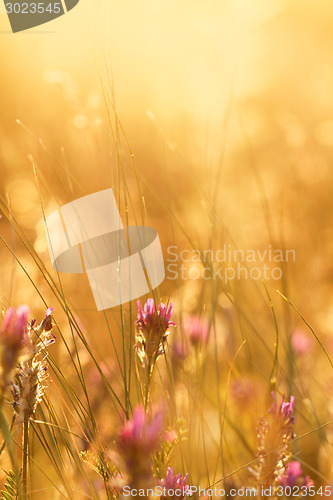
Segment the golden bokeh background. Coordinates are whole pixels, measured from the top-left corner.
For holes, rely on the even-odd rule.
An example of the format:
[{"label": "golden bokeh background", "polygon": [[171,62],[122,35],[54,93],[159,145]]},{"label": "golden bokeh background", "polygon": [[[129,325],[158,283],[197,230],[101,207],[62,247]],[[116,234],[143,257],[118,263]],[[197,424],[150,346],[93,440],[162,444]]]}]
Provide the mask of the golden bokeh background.
[{"label": "golden bokeh background", "polygon": [[[303,322],[275,291],[279,289],[296,305],[320,337],[329,354],[333,356],[333,167],[333,3],[328,0],[190,0],[82,1],[66,15],[43,26],[12,35],[4,9],[0,5],[0,194],[51,275],[56,276],[49,263],[40,198],[46,213],[80,196],[113,186],[124,221],[126,216],[124,185],[131,200],[128,211],[129,226],[141,218],[144,197],[144,223],[153,226],[159,234],[165,255],[169,244],[184,248],[220,248],[224,243],[242,249],[290,248],[296,251],[296,260],[284,268],[284,280],[266,282],[277,313],[282,344],[281,365],[286,362],[290,332]],[[171,297],[177,313],[211,311],[211,303],[217,304],[222,363],[224,348],[233,356],[246,333],[249,351],[239,354],[248,377],[269,382],[272,361],[256,338],[252,324],[274,353],[274,327],[265,290],[260,280],[217,284],[165,280],[158,291],[165,302]],[[299,368],[306,381],[305,388],[301,377],[282,381],[284,391],[294,389],[307,410],[301,429],[305,432],[320,422],[328,421],[333,412],[332,379],[327,360],[319,347],[313,347],[312,357]],[[62,276],[64,290],[101,360],[115,356],[109,344],[103,318],[97,313],[86,276]],[[45,308],[35,289],[3,243],[0,247],[0,280],[3,305],[29,303],[35,316]],[[19,258],[45,300],[57,310],[56,299],[5,216],[0,221],[0,233]],[[322,438],[315,435],[305,443],[305,459],[328,480],[333,478],[332,456],[326,450],[316,453]],[[254,422],[267,400],[258,395],[258,407],[252,409]],[[120,326],[115,310],[106,312],[115,331]],[[225,296],[226,288],[238,305],[234,310]],[[235,456],[230,468],[245,463]],[[255,367],[246,364],[246,359],[257,359]],[[64,321],[59,310],[59,324]],[[60,357],[62,347],[55,347]]]}]

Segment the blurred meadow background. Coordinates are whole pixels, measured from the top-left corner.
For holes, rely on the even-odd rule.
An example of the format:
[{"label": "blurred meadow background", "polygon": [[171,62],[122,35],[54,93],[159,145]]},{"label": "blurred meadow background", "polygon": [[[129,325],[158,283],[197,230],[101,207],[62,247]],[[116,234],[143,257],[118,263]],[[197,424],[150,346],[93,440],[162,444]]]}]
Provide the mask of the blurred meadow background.
[{"label": "blurred meadow background", "polygon": [[[170,329],[165,355],[158,358],[150,386],[149,414],[159,407],[167,414],[165,427],[176,435],[166,454],[154,459],[155,477],[164,478],[167,465],[183,475],[189,471],[188,484],[207,487],[218,481],[226,488],[248,486],[248,464],[256,458],[258,421],[272,404],[271,390],[280,398],[295,396],[295,432],[298,439],[289,445],[290,452],[318,487],[333,484],[333,377],[329,358],[333,356],[333,44],[333,3],[327,0],[224,0],[142,1],[82,0],[71,12],[43,26],[13,35],[2,4],[0,8],[0,179],[1,213],[0,276],[2,312],[10,306],[29,305],[31,318],[44,319],[46,308],[53,307],[55,344],[49,347],[49,384],[30,424],[28,498],[114,498],[107,467],[117,464],[115,445],[119,429],[143,400],[135,349],[137,301],[98,313],[86,275],[57,274],[49,260],[43,216],[82,196],[113,187],[124,225],[143,224],[157,229],[165,258],[166,278],[152,296],[157,303],[173,303],[172,320],[178,325]],[[272,263],[281,269],[282,279],[233,279],[227,283],[219,279],[172,279],[168,270],[168,247],[177,246],[177,252],[194,249],[216,251],[225,245],[241,250],[294,249],[295,261]],[[15,453],[20,466],[22,425],[13,422]],[[201,269],[208,263],[186,262],[186,276]],[[0,468],[7,472],[11,467],[5,446],[0,456]],[[10,424],[12,416],[10,389],[6,394],[4,411]],[[193,322],[199,322],[199,341],[193,338]],[[7,476],[4,471],[0,483],[2,489]],[[299,310],[299,314],[277,290]]]}]

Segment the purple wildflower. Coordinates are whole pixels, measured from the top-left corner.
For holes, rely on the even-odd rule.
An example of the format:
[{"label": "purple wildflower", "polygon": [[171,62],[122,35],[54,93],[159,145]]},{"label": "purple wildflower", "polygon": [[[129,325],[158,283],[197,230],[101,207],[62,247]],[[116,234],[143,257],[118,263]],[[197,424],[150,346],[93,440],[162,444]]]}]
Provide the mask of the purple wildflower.
[{"label": "purple wildflower", "polygon": [[138,313],[138,319],[136,323],[139,328],[143,329],[158,328],[165,331],[171,326],[175,326],[175,322],[170,321],[173,305],[171,302],[168,309],[166,308],[165,304],[161,303],[158,306],[158,311],[156,311],[155,304],[153,299],[149,298],[146,302],[144,306],[144,311],[139,300],[137,303],[139,312]]},{"label": "purple wildflower", "polygon": [[183,327],[185,332],[193,346],[196,346],[200,344],[206,344],[208,339],[209,329],[209,322],[206,318],[202,318],[199,316],[193,315],[184,319],[183,323]]},{"label": "purple wildflower", "polygon": [[[47,370],[47,366],[43,352],[45,348],[49,346],[55,342],[55,338],[51,332],[52,326],[51,314],[53,309],[49,308],[44,319],[38,327],[35,319],[31,321],[26,333],[24,345],[25,351],[19,364],[15,379],[12,383],[13,407],[18,417],[18,421],[28,421],[33,415],[38,405],[42,400],[48,376]],[[27,311],[25,311],[25,320],[27,316]]]},{"label": "purple wildflower", "polygon": [[35,320],[32,321],[30,327],[30,338],[35,347],[35,351],[44,349],[48,347],[54,343],[56,338],[51,331],[53,327],[52,320],[52,316],[53,308],[49,307],[47,310],[44,318],[37,328],[37,321]]},{"label": "purple wildflower", "polygon": [[22,305],[16,310],[12,308],[7,309],[2,325],[0,332],[0,340],[2,345],[11,346],[21,344],[27,331],[29,309],[27,305]]},{"label": "purple wildflower", "polygon": [[10,375],[17,363],[27,332],[29,308],[25,305],[22,305],[16,310],[12,308],[7,309],[0,332],[0,397],[1,397],[10,380]]},{"label": "purple wildflower", "polygon": [[46,331],[46,332],[51,330],[52,328],[52,320],[51,316],[53,311],[53,307],[49,307],[46,312],[46,314],[44,319],[41,324],[39,328],[42,330]]},{"label": "purple wildflower", "polygon": [[142,406],[140,406],[135,409],[132,419],[125,422],[125,423],[119,437],[119,447],[125,454],[130,453],[139,453],[148,456],[156,449],[161,439],[162,434],[163,420],[162,412],[156,413],[149,423],[146,414]]},{"label": "purple wildflower", "polygon": [[284,426],[286,426],[294,424],[293,409],[295,399],[292,395],[289,402],[284,402],[284,395],[283,397],[280,405],[278,409],[277,400],[274,392],[272,392],[272,396],[274,400],[274,402],[270,410],[269,411],[273,414],[279,419],[283,421]]},{"label": "purple wildflower", "polygon": [[163,417],[162,413],[158,412],[149,421],[143,407],[140,406],[135,409],[132,419],[126,421],[118,437],[117,442],[119,451],[124,463],[128,481],[131,487],[145,487],[152,482],[152,454],[156,451],[162,440],[163,436]]},{"label": "purple wildflower", "polygon": [[297,461],[290,461],[287,465],[285,472],[279,479],[279,483],[284,487],[288,486],[292,487],[296,486],[308,488],[314,484],[312,480],[311,480],[309,476],[303,476],[303,472],[300,463]]},{"label": "purple wildflower", "polygon": [[264,498],[263,491],[267,488],[272,488],[273,495],[279,483],[279,478],[284,475],[290,455],[288,445],[294,436],[293,429],[294,420],[293,413],[293,408],[295,399],[292,395],[289,402],[285,402],[283,398],[279,406],[274,392],[272,394],[274,402],[268,413],[267,417],[259,419],[258,430],[258,458],[257,463],[250,472],[254,481],[254,485],[259,488],[259,498]]},{"label": "purple wildflower", "polygon": [[136,336],[136,349],[141,362],[147,368],[148,376],[151,375],[155,362],[159,356],[163,354],[166,343],[166,339],[171,326],[175,326],[174,322],[170,320],[172,312],[172,302],[168,308],[162,303],[159,304],[156,311],[154,300],[150,298],[145,304],[143,310],[140,301],[138,301],[138,318],[136,322],[137,333]]},{"label": "purple wildflower", "polygon": [[[168,467],[166,478],[160,481],[160,486],[165,489],[166,495],[162,495],[161,499],[174,498],[178,498],[183,499],[187,496],[191,494],[190,486],[186,485],[188,476],[188,472],[183,478],[181,474],[174,475],[174,471],[172,467]],[[178,491],[176,496],[176,490]]]}]

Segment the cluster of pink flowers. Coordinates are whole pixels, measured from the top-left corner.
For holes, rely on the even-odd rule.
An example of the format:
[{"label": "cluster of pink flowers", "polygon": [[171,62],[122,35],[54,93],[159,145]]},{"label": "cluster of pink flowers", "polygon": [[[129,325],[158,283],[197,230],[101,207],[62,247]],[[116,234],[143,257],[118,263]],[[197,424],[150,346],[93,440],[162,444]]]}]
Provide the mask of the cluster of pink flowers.
[{"label": "cluster of pink flowers", "polygon": [[160,481],[160,486],[166,489],[166,495],[161,496],[162,500],[174,498],[183,499],[187,496],[191,495],[191,491],[190,487],[186,484],[188,476],[188,472],[183,478],[181,474],[174,475],[174,471],[172,467],[169,467],[167,471],[166,478]]},{"label": "cluster of pink flowers", "polygon": [[128,484],[133,488],[147,488],[152,482],[152,455],[158,448],[164,436],[163,429],[164,418],[161,412],[156,412],[150,420],[143,407],[139,406],[135,410],[131,419],[126,421],[117,439],[118,449],[123,460],[127,476]]},{"label": "cluster of pink flowers", "polygon": [[136,323],[137,330],[136,337],[136,349],[140,360],[147,369],[149,374],[151,374],[155,363],[159,356],[163,354],[170,326],[175,326],[174,322],[170,320],[173,306],[171,302],[168,308],[161,302],[156,309],[155,304],[153,299],[148,299],[144,306],[143,310],[140,301],[138,301],[138,315]]},{"label": "cluster of pink flowers", "polygon": [[295,486],[304,487],[308,488],[314,485],[313,481],[311,480],[309,476],[303,476],[303,472],[300,463],[297,461],[290,461],[287,465],[285,472],[279,479],[279,483],[284,487],[289,486],[292,488]]},{"label": "cluster of pink flowers", "polygon": [[171,326],[175,326],[175,322],[170,321],[173,305],[171,302],[168,308],[162,303],[159,304],[156,311],[154,300],[150,298],[146,302],[143,310],[140,301],[137,302],[138,308],[138,318],[136,322],[138,328],[144,331],[148,331],[153,329],[158,330],[164,333]]},{"label": "cluster of pink flowers", "polygon": [[[258,461],[255,467],[251,471],[252,477],[260,492],[264,488],[275,488],[280,485],[289,485],[295,478],[299,480],[299,474],[296,478],[296,475],[299,471],[293,462],[289,462],[290,456],[288,445],[294,436],[293,428],[294,420],[293,414],[295,398],[291,396],[289,401],[285,401],[283,397],[279,406],[274,392],[272,394],[274,402],[268,413],[267,417],[260,420],[258,427]],[[304,485],[310,484],[310,479],[306,479]]]},{"label": "cluster of pink flowers", "polygon": [[269,411],[276,418],[282,432],[284,432],[287,436],[290,432],[289,438],[292,439],[293,437],[293,431],[292,426],[294,423],[294,418],[293,414],[295,398],[292,395],[289,402],[285,402],[283,397],[279,407],[278,406],[276,397],[274,392],[272,392],[272,396],[274,400],[273,404]]},{"label": "cluster of pink flowers", "polygon": [[[260,420],[258,426],[258,458],[256,466],[250,471],[259,492],[268,487],[273,487],[273,492],[279,486],[304,486],[308,488],[314,484],[308,476],[304,476],[299,462],[290,460],[291,455],[288,446],[294,437],[294,407],[295,399],[292,395],[288,401],[283,398],[279,405],[276,396],[273,392],[273,403],[266,417]],[[166,436],[163,432],[163,418],[161,413],[156,413],[150,420],[142,407],[138,407],[134,412],[133,418],[125,423],[118,437],[118,448],[124,462],[127,479],[131,487],[144,488],[154,484],[152,471],[153,455],[159,448]],[[159,304],[157,309],[153,300],[148,299],[143,309],[138,301],[138,318],[136,322],[136,349],[142,364],[148,368],[148,373],[151,374],[155,361],[164,351],[166,340],[170,327],[176,325],[171,321],[172,303],[168,308],[163,304]],[[160,480],[158,485],[165,489],[161,499],[172,498],[177,490],[177,498],[184,498],[191,495],[191,490],[187,483],[188,475],[175,474],[173,468],[169,467],[165,478]],[[206,344],[208,339],[210,325],[208,321],[197,316],[188,316],[183,323],[183,328],[187,339],[194,347]],[[175,356],[183,359],[187,356],[184,344],[174,343]]]},{"label": "cluster of pink flowers", "polygon": [[16,310],[12,308],[7,309],[0,332],[0,399],[2,399],[6,388],[11,385],[13,397],[13,407],[20,421],[29,420],[42,399],[47,377],[47,365],[43,353],[44,349],[54,343],[55,339],[51,332],[52,328],[52,308],[48,308],[45,317],[38,327],[35,319],[28,324],[29,307],[23,304]]},{"label": "cluster of pink flowers", "polygon": [[[163,431],[164,418],[161,412],[156,412],[150,420],[142,406],[138,406],[135,410],[131,419],[125,422],[119,434],[117,441],[119,451],[124,463],[127,483],[131,489],[146,489],[155,483],[152,473],[152,456],[154,452],[158,450],[163,440],[173,441],[175,437],[173,432],[167,433]],[[160,498],[173,498],[171,492],[177,490],[177,498],[183,498],[190,494],[190,488],[186,484],[188,473],[183,478],[181,474],[174,475],[173,468],[169,467],[165,479],[160,480],[159,485],[164,488],[168,494]]]},{"label": "cluster of pink flowers", "polygon": [[151,420],[148,420],[147,415],[142,406],[138,406],[134,411],[132,419],[126,421],[119,435],[118,446],[125,456],[133,456],[139,454],[145,457],[149,457],[152,452],[157,448],[161,440],[163,432],[163,414],[160,412],[155,413]]},{"label": "cluster of pink flowers", "polygon": [[21,343],[27,330],[28,322],[29,308],[25,305],[21,305],[16,310],[11,307],[7,309],[5,314],[0,333],[1,340],[2,344],[4,341],[8,344],[12,344]]}]

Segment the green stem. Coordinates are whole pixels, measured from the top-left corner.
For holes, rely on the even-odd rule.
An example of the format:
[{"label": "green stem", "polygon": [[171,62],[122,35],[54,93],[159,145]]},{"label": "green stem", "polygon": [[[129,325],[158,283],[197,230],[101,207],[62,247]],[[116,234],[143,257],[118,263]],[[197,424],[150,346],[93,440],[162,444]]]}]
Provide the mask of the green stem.
[{"label": "green stem", "polygon": [[28,500],[28,485],[27,481],[28,467],[28,453],[29,431],[29,419],[25,419],[23,425],[23,451],[22,464],[23,486],[23,496],[24,500]]},{"label": "green stem", "polygon": [[15,475],[17,478],[19,473],[18,469],[17,462],[14,451],[11,431],[8,424],[7,420],[2,410],[2,405],[0,401],[0,428],[3,435],[6,446],[10,459],[12,468],[15,473]]},{"label": "green stem", "polygon": [[146,413],[148,409],[149,397],[149,393],[151,377],[152,373],[151,366],[148,364],[146,372],[145,391],[144,402],[144,406]]}]

